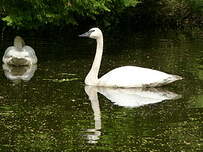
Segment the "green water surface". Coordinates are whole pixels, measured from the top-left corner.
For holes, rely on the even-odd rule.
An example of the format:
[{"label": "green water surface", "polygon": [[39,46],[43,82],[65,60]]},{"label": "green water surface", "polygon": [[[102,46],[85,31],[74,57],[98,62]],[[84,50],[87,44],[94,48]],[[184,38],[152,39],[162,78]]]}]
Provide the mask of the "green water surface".
[{"label": "green water surface", "polygon": [[[134,34],[129,32],[129,33],[116,34],[112,35],[104,33],[104,53],[102,63],[100,70],[100,76],[114,68],[125,65],[132,65],[145,67],[163,71],[169,73],[181,75],[184,79],[164,87],[162,89],[175,93],[180,97],[173,100],[164,100],[156,103],[137,106],[125,106],[112,101],[99,93],[94,88],[89,97],[85,90],[84,79],[90,68],[94,57],[95,49],[95,44],[94,40],[77,38],[77,35],[68,35],[68,33],[52,34],[21,34],[27,43],[34,48],[39,59],[36,70],[32,71],[34,75],[29,81],[18,80],[12,81],[6,77],[3,68],[1,68],[0,87],[0,151],[50,151],[79,152],[83,151],[108,152],[161,152],[165,151],[184,152],[202,151],[203,141],[202,135],[203,111],[203,32],[200,32],[195,35],[179,34],[175,32],[142,34],[138,33]],[[12,44],[12,41],[15,34],[5,32],[0,46],[1,56],[8,46]],[[128,97],[125,98],[126,105],[128,104]]]}]

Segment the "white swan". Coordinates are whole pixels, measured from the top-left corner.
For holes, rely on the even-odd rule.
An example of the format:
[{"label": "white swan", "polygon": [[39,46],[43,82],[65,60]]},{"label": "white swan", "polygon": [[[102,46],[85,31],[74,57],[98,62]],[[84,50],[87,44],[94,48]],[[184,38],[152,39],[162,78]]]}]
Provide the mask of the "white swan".
[{"label": "white swan", "polygon": [[2,60],[5,64],[17,66],[28,65],[36,64],[37,62],[37,58],[34,49],[29,46],[25,45],[24,41],[20,36],[16,36],[14,40],[14,46],[11,46],[7,48],[5,52]]},{"label": "white swan", "polygon": [[117,68],[109,72],[100,78],[98,80],[98,75],[100,67],[103,51],[103,35],[100,29],[98,28],[92,28],[87,32],[83,34],[79,35],[79,37],[87,37],[91,38],[96,39],[97,43],[96,53],[95,56],[91,69],[85,79],[85,84],[88,85],[94,86],[115,87],[122,87],[126,88],[135,87],[151,87],[160,86],[182,79],[182,77],[175,75],[168,74],[160,71],[145,68],[133,66],[125,66]]}]

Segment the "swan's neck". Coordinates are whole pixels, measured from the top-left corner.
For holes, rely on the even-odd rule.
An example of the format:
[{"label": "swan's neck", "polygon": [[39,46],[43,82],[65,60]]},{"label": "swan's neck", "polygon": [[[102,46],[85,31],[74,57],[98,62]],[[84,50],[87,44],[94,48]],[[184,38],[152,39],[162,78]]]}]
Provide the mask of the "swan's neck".
[{"label": "swan's neck", "polygon": [[103,50],[103,36],[99,37],[97,40],[96,38],[97,44],[96,52],[95,56],[91,69],[85,79],[85,84],[90,85],[96,85],[98,82],[98,75],[99,71],[102,58]]}]

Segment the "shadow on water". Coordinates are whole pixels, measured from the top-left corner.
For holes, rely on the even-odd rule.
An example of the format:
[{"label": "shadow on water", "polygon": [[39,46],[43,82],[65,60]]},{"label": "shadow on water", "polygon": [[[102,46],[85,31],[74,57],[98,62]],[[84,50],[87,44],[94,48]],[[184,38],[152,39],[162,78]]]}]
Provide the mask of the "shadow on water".
[{"label": "shadow on water", "polygon": [[[202,136],[203,80],[203,58],[202,53],[203,47],[202,43],[203,39],[200,32],[199,37],[191,37],[171,32],[167,34],[139,34],[128,33],[123,35],[119,33],[111,36],[106,33],[104,35],[104,54],[100,73],[101,75],[116,67],[127,65],[135,65],[159,70],[183,76],[184,80],[173,83],[160,89],[159,88],[147,90],[137,89],[130,90],[103,88],[85,88],[83,81],[91,66],[95,51],[95,42],[92,40],[86,40],[80,39],[75,35],[67,33],[59,34],[52,34],[48,33],[39,35],[32,33],[30,35],[22,34],[27,43],[34,48],[39,59],[37,67],[27,67],[20,69],[16,69],[2,65],[1,73],[0,98],[0,129],[1,133],[0,142],[0,151],[200,151],[202,146]],[[4,39],[0,47],[1,55],[3,55],[5,49],[12,44],[13,38],[15,34],[10,33],[4,35]]]}]

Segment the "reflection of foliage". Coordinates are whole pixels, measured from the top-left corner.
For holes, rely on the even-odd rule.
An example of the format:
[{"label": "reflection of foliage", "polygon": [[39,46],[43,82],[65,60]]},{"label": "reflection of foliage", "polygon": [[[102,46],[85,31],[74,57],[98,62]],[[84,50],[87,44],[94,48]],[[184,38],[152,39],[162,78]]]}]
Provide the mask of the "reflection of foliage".
[{"label": "reflection of foliage", "polygon": [[201,135],[201,110],[189,109],[185,104],[184,100],[175,101],[140,107],[140,108],[131,109],[114,106],[106,99],[102,96],[99,96],[100,104],[101,108],[102,126],[101,130],[102,134],[98,142],[99,144],[94,146],[88,145],[82,137],[86,129],[91,125],[90,122],[94,123],[92,109],[88,99],[82,99],[87,105],[79,105],[80,101],[76,101],[75,107],[73,106],[69,107],[64,103],[53,103],[50,100],[43,104],[39,103],[29,105],[28,103],[23,103],[7,106],[1,106],[1,110],[0,113],[8,113],[5,115],[1,115],[0,126],[1,134],[0,141],[1,145],[0,147],[1,151],[82,151],[95,150],[100,151],[104,150],[109,151],[163,151],[166,149],[169,151],[175,151],[186,150],[195,151],[200,150],[201,143],[199,142]]},{"label": "reflection of foliage", "polygon": [[4,151],[5,150],[22,151],[30,151],[31,149],[34,151],[43,151],[56,150],[63,151],[61,150],[67,146],[67,149],[71,148],[71,144],[74,145],[73,142],[77,143],[78,138],[79,134],[73,134],[76,132],[80,132],[82,125],[78,126],[74,125],[75,121],[79,120],[84,116],[81,111],[82,115],[78,115],[76,110],[74,115],[68,110],[64,109],[65,107],[58,104],[49,104],[45,106],[39,104],[36,106],[32,105],[32,106],[23,105],[23,106],[19,104],[14,106],[6,106],[1,107],[0,116],[1,117],[0,124],[0,130],[3,131],[0,140],[1,145],[0,149]]},{"label": "reflection of foliage", "polygon": [[78,78],[69,78],[71,79],[67,78],[63,78],[65,79],[42,79],[45,80],[55,82],[61,83],[62,82],[68,82],[76,80],[78,80]]},{"label": "reflection of foliage", "polygon": [[[64,82],[68,82],[76,80],[80,80],[78,79],[80,78],[74,77],[70,78],[60,78],[62,79],[54,78],[56,79],[52,78],[44,78],[43,80],[54,82],[60,83]],[[60,73],[59,76],[64,76],[62,77],[66,76],[67,77],[72,76],[76,76],[76,74],[62,73]]]}]

